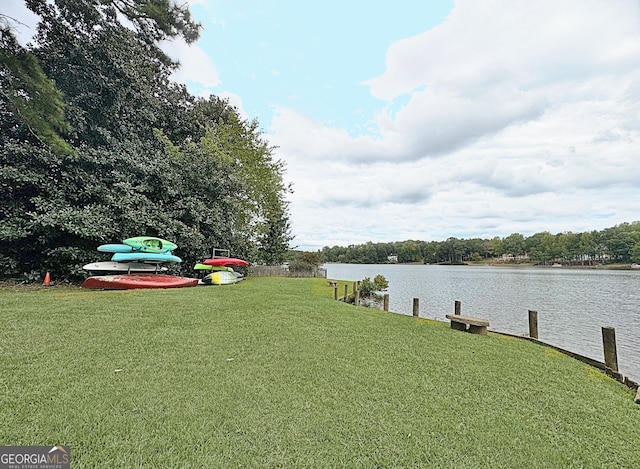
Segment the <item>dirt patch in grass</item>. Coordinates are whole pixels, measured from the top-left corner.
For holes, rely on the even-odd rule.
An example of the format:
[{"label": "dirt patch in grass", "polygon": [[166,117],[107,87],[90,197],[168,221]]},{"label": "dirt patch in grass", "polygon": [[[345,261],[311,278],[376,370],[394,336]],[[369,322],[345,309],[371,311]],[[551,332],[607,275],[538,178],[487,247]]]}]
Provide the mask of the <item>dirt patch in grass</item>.
[{"label": "dirt patch in grass", "polygon": [[78,287],[81,285],[67,281],[62,281],[52,282],[48,285],[44,285],[41,283],[34,282],[30,283],[25,281],[15,280],[8,280],[0,281],[0,289],[27,289],[31,290],[38,289],[45,289],[55,287]]}]

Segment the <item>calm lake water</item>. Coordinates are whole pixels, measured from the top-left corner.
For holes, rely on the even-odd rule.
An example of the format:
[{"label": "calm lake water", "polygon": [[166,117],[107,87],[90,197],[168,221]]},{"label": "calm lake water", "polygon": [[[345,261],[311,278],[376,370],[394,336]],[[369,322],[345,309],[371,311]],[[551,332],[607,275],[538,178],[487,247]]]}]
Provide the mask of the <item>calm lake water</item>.
[{"label": "calm lake water", "polygon": [[411,316],[413,309],[413,298],[419,298],[420,317],[448,321],[444,315],[453,313],[455,300],[462,301],[461,313],[489,319],[492,330],[528,336],[528,309],[538,311],[539,340],[604,362],[601,327],[615,327],[619,372],[640,383],[640,270],[592,270],[552,268],[469,266],[339,264],[325,264],[328,278],[356,281],[381,274],[389,281],[389,310]]}]

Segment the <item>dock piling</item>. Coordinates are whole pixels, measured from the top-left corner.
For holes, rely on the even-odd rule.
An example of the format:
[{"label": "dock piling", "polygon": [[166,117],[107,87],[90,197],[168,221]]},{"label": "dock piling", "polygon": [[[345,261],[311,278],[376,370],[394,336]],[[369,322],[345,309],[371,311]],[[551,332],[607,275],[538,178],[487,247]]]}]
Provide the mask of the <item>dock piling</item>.
[{"label": "dock piling", "polygon": [[616,344],[615,331],[614,327],[602,327],[603,346],[604,350],[605,365],[614,371],[618,372],[618,365]]},{"label": "dock piling", "polygon": [[531,310],[528,311],[529,319],[529,336],[532,338],[538,339],[538,326],[537,311]]}]

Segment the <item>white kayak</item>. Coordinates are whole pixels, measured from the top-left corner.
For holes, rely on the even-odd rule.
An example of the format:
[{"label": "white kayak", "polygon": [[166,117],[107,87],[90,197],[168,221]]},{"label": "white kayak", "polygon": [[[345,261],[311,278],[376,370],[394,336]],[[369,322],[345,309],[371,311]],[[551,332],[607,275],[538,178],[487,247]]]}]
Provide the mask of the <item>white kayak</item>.
[{"label": "white kayak", "polygon": [[125,272],[129,273],[133,272],[140,273],[147,273],[162,272],[167,270],[167,268],[158,266],[158,264],[152,264],[137,262],[123,262],[105,261],[103,262],[97,262],[88,264],[82,267],[85,270],[91,272]]},{"label": "white kayak", "polygon": [[237,283],[243,279],[242,275],[238,276],[235,272],[223,271],[216,271],[209,274],[202,279],[200,284],[209,285],[224,285]]}]

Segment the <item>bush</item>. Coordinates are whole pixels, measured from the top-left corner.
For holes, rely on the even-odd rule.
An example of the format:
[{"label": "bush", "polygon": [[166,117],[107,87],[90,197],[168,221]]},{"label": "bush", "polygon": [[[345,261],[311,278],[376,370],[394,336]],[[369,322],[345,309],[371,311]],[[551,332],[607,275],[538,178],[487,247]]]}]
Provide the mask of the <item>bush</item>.
[{"label": "bush", "polygon": [[388,287],[388,282],[384,276],[378,274],[372,281],[369,277],[365,277],[360,283],[359,290],[359,297],[363,305],[371,307],[379,307],[383,297],[379,292],[386,291]]}]

